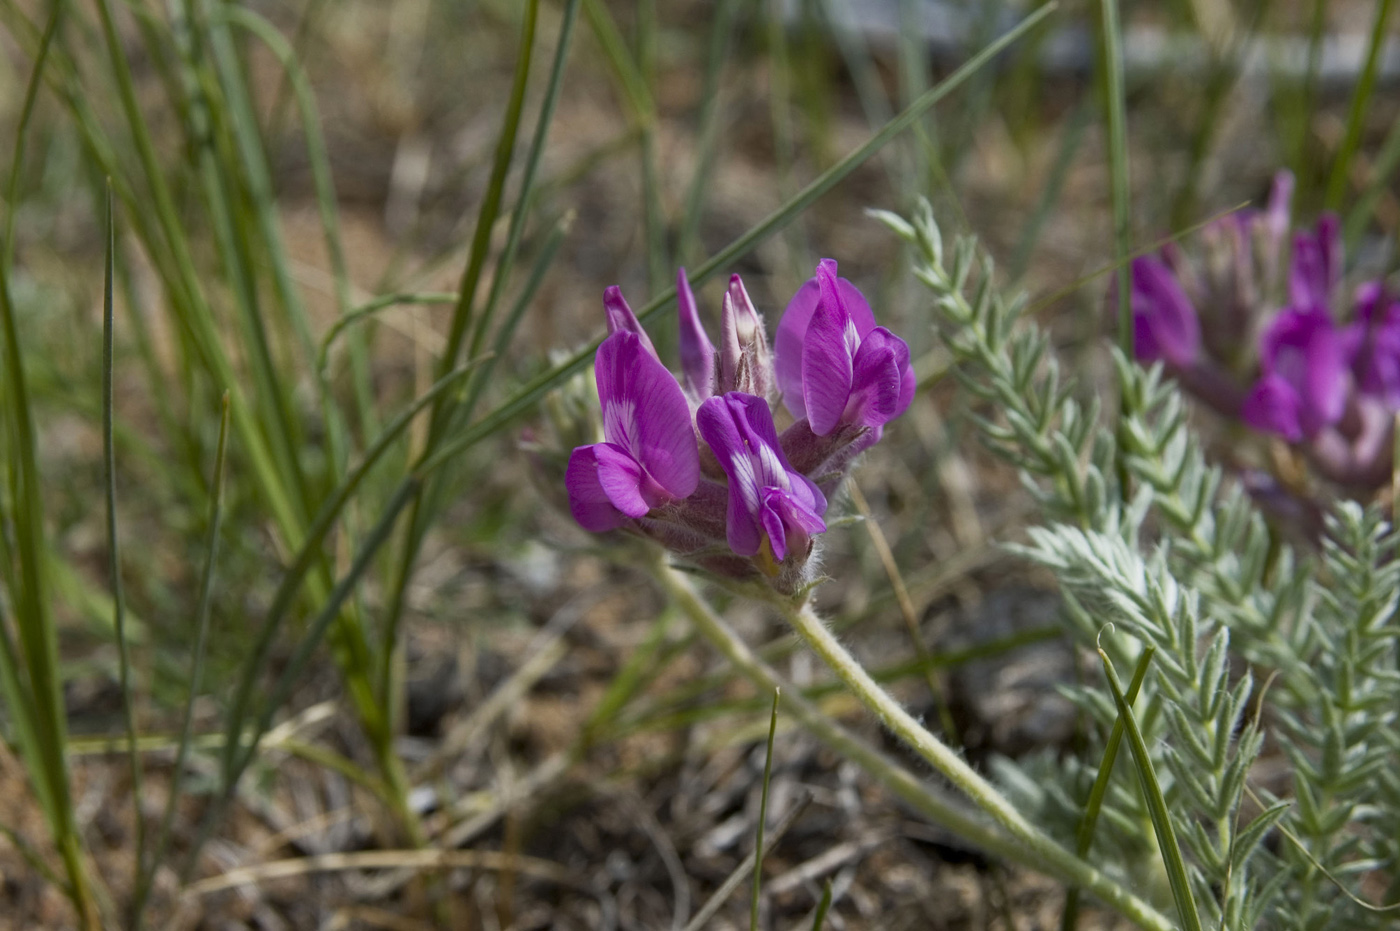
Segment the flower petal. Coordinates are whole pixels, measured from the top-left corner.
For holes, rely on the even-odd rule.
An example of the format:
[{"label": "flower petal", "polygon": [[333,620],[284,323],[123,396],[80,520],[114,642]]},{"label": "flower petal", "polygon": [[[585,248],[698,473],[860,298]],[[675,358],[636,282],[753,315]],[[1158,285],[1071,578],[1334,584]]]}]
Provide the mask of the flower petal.
[{"label": "flower petal", "polygon": [[851,394],[854,356],[860,341],[854,322],[840,297],[834,273],[835,263],[824,259],[817,273],[822,295],[814,311],[803,342],[802,355],[802,394],[807,417],[816,435],[826,435],[839,426]]},{"label": "flower petal", "polygon": [[1326,311],[1330,306],[1332,295],[1341,278],[1342,266],[1340,224],[1336,214],[1324,213],[1319,219],[1314,232],[1301,231],[1295,234],[1293,260],[1289,273],[1289,287],[1290,303],[1299,308]]},{"label": "flower petal", "polygon": [[1133,314],[1135,355],[1142,360],[1164,359],[1176,367],[1185,368],[1193,364],[1200,352],[1200,327],[1196,313],[1175,275],[1161,260],[1151,256],[1144,256],[1133,260],[1131,267],[1131,302]]},{"label": "flower petal", "polygon": [[617,286],[613,285],[605,289],[603,300],[609,333],[630,332],[638,336],[647,352],[659,361],[659,357],[651,341]]},{"label": "flower petal", "polygon": [[881,426],[903,413],[912,399],[913,389],[912,378],[906,378],[909,356],[907,344],[882,327],[878,327],[865,336],[856,353],[853,363],[852,390],[843,421],[867,427]]},{"label": "flower petal", "polygon": [[729,481],[729,492],[726,525],[727,539],[732,550],[739,555],[752,556],[759,551],[762,535],[757,518],[760,501],[760,487],[744,434],[734,416],[734,409],[727,401],[730,396],[712,397],[701,404],[696,413],[696,423],[702,437],[714,452]]},{"label": "flower petal", "polygon": [[660,488],[672,498],[686,498],[693,492],[699,480],[699,456],[688,405],[676,379],[643,345],[641,339],[629,331],[618,331],[603,341],[598,350],[595,363],[598,391],[602,407],[605,439],[624,450],[644,468]]},{"label": "flower petal", "polygon": [[661,494],[640,463],[624,450],[616,446],[605,443],[593,446],[598,482],[608,499],[620,512],[632,518],[643,517],[654,507],[666,503],[666,496]]},{"label": "flower petal", "polygon": [[[806,416],[802,387],[802,369],[803,347],[809,324],[821,298],[821,289],[818,279],[814,277],[803,284],[788,303],[776,330],[774,342],[775,369],[778,387],[782,393],[784,405],[795,418],[800,420]],[[859,290],[848,279],[838,278],[837,287],[841,300],[855,325],[857,334],[863,336],[875,327],[875,320],[869,304]],[[835,263],[830,260],[824,260],[830,263],[834,275]]]},{"label": "flower petal", "polygon": [[715,350],[706,333],[698,315],[697,305],[684,268],[680,268],[677,275],[677,285],[679,328],[679,354],[686,388],[695,399],[702,400],[712,395],[714,388]]},{"label": "flower petal", "polygon": [[1241,416],[1245,423],[1257,430],[1281,435],[1290,442],[1299,442],[1303,437],[1301,410],[1301,399],[1296,389],[1279,375],[1267,375],[1256,384],[1243,404]]},{"label": "flower petal", "polygon": [[618,528],[627,522],[628,517],[615,506],[602,486],[598,473],[597,448],[606,444],[574,448],[570,457],[565,476],[565,484],[568,495],[571,514],[583,528],[592,532],[602,532]]}]

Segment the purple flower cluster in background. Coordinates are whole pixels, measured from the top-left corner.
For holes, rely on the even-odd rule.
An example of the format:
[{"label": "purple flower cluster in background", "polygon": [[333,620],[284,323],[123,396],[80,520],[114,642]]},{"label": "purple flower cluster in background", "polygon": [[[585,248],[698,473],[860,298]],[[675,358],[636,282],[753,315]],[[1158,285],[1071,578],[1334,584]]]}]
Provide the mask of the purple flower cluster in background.
[{"label": "purple flower cluster in background", "polygon": [[[836,273],[836,262],[825,259],[787,305],[770,352],[763,323],[738,275],[732,277],[723,300],[719,346],[710,343],[683,269],[677,279],[681,382],[668,370],[618,288],[606,289],[604,303],[610,334],[598,348],[594,370],[603,418],[603,442],[574,448],[565,477],[571,512],[580,525],[594,533],[625,528],[655,541],[720,575],[742,578],[761,573],[777,589],[791,594],[807,581],[815,535],[824,531],[827,499],[843,479],[855,456],[879,440],[884,426],[909,407],[916,386],[907,344],[876,323],[862,292]],[[795,422],[779,435],[772,404],[779,397]]]},{"label": "purple flower cluster in background", "polygon": [[1394,414],[1400,410],[1400,304],[1378,280],[1361,284],[1349,297],[1344,293],[1341,237],[1337,216],[1324,213],[1312,230],[1298,230],[1286,250],[1293,178],[1285,171],[1276,177],[1268,205],[1263,211],[1240,211],[1211,224],[1202,232],[1203,255],[1193,261],[1176,248],[1134,260],[1130,271],[1135,353],[1144,361],[1160,360],[1188,390],[1220,412],[1299,447],[1322,476],[1350,486],[1376,486],[1389,480]]}]

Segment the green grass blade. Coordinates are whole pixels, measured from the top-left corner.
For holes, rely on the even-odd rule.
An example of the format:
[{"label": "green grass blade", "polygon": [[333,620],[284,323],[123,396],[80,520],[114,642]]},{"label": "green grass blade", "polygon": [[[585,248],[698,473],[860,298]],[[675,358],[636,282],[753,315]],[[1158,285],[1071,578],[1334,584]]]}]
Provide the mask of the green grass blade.
[{"label": "green grass blade", "polygon": [[1123,67],[1122,38],[1117,0],[1101,0],[1105,120],[1109,137],[1109,155],[1114,225],[1115,258],[1118,266],[1117,307],[1117,344],[1130,359],[1133,354],[1133,331],[1130,298],[1128,256],[1130,251],[1129,172],[1126,127],[1126,110]]},{"label": "green grass blade", "polygon": [[774,692],[766,750],[765,762],[755,843],[753,882],[750,917],[750,931],[757,931],[762,883],[762,866],[764,849],[763,845],[772,768],[774,740],[776,733],[780,695],[780,689],[775,688]]},{"label": "green grass blade", "polygon": [[1104,650],[1098,649],[1099,654],[1118,710],[1119,720],[1123,722],[1142,788],[1163,858],[1173,896],[1184,931],[1202,931],[1202,926],[1190,888],[1190,884],[1180,847],[1173,828],[1170,814],[1152,763],[1149,750],[1110,659]]},{"label": "green grass blade", "polygon": [[95,928],[97,919],[72,808],[66,750],[67,728],[49,583],[48,551],[45,539],[42,490],[36,452],[36,430],[6,262],[0,261],[0,337],[5,385],[1,393],[7,438],[9,496],[12,509],[8,553],[17,563],[10,576],[14,583],[9,594],[14,609],[18,640],[15,651],[6,649],[5,663],[14,665],[4,678],[13,678],[16,703],[11,716],[33,718],[18,732],[28,745],[21,748],[36,792],[66,868],[72,900],[82,926]]},{"label": "green grass blade", "polygon": [[[772,234],[784,228],[808,207],[959,86],[984,65],[1052,12],[1058,6],[1052,2],[1042,6],[923,95],[858,148],[812,181],[796,195],[691,273],[692,284],[698,286]],[[533,378],[508,399],[472,426],[449,438],[425,461],[423,468],[432,469],[505,426],[534,405],[542,395],[563,379],[587,365],[601,340],[601,336],[567,359]],[[674,300],[676,290],[672,287],[651,300],[637,315],[643,323],[658,314]]]},{"label": "green grass blade", "polygon": [[245,663],[226,718],[226,738],[223,766],[226,787],[232,772],[250,698],[258,676],[262,672],[275,639],[305,580],[319,559],[325,540],[351,498],[380,459],[402,435],[414,418],[469,372],[479,362],[472,362],[448,373],[388,424],[366,451],[360,463],[349,471],[341,483],[323,504],[275,594],[252,651]]},{"label": "green grass blade", "polygon": [[321,340],[316,357],[316,370],[324,376],[328,369],[329,353],[334,343],[347,328],[388,308],[405,305],[436,305],[454,303],[457,299],[456,292],[426,292],[422,293],[399,293],[383,295],[353,308],[336,320]]},{"label": "green grass blade", "polygon": [[196,613],[196,635],[189,686],[179,739],[172,769],[169,792],[150,861],[140,871],[133,901],[132,914],[135,926],[141,927],[144,907],[155,872],[165,857],[181,792],[185,765],[192,742],[195,705],[202,681],[215,568],[218,553],[223,513],[222,504],[226,478],[226,466],[230,418],[229,396],[226,391],[222,398],[220,423],[211,488],[209,521],[206,537]]},{"label": "green grass blade", "polygon": [[1325,203],[1329,209],[1339,210],[1347,193],[1351,163],[1359,146],[1379,68],[1381,51],[1388,36],[1387,24],[1394,7],[1394,0],[1381,0],[1377,6],[1365,66],[1353,94],[1349,109],[1346,132],[1329,174]]},{"label": "green grass blade", "polygon": [[7,213],[3,249],[0,253],[0,262],[10,265],[13,261],[15,250],[15,225],[18,212],[18,196],[23,154],[28,136],[29,127],[48,56],[64,14],[67,3],[53,3],[49,20],[41,37],[14,133],[14,150],[6,192]]},{"label": "green grass blade", "polygon": [[[707,63],[702,85],[701,107],[695,149],[695,167],[686,196],[677,247],[677,254],[683,263],[688,263],[692,257],[698,235],[706,193],[710,189],[723,107],[720,80],[727,57],[740,6],[735,0],[720,0],[715,5],[706,58]],[[663,274],[657,283],[668,277]]]},{"label": "green grass blade", "polygon": [[1356,248],[1382,197],[1389,191],[1391,181],[1400,162],[1400,122],[1396,122],[1390,129],[1372,166],[1371,177],[1366,187],[1346,215],[1344,225],[1344,244],[1349,251]]},{"label": "green grass blade", "polygon": [[[1108,787],[1125,728],[1125,720],[1120,714],[1112,729],[1076,834],[1076,851],[1079,856],[1087,859],[1097,822]],[[1135,703],[1156,649],[1148,644],[1140,657],[1125,697],[1126,704],[1130,707]],[[1068,891],[1061,925],[1062,931],[1071,931],[1076,927],[1081,890],[1076,886]]]},{"label": "green grass blade", "polygon": [[[495,267],[490,290],[481,315],[475,325],[468,353],[470,357],[478,357],[484,348],[494,315],[512,271],[535,192],[535,180],[563,83],[566,62],[571,43],[579,0],[569,0],[564,10],[545,94],[525,162],[515,206],[510,217],[505,245]],[[490,365],[473,377],[474,382],[489,378]]]},{"label": "green grass blade", "polygon": [[602,0],[584,0],[583,10],[595,38],[614,72],[638,124],[644,129],[655,122],[655,106],[646,79],[637,63],[627,49],[626,43],[610,12]]},{"label": "green grass blade", "polygon": [[1092,117],[1092,105],[1085,99],[1076,109],[1066,122],[1056,159],[1035,207],[1021,234],[1008,265],[1008,277],[1011,282],[1020,282],[1028,267],[1042,230],[1059,201],[1072,166],[1082,144]]},{"label": "green grass blade", "polygon": [[[529,0],[525,10],[519,51],[510,94],[501,131],[498,137],[486,193],[478,214],[467,265],[460,283],[457,301],[440,364],[439,377],[455,367],[472,318],[476,293],[489,251],[490,235],[500,211],[507,176],[523,111],[526,86],[531,70],[535,34],[538,18],[539,0]],[[435,404],[434,434],[439,427],[438,408]]]},{"label": "green grass blade", "polygon": [[822,931],[827,914],[832,904],[833,894],[833,885],[829,879],[823,889],[823,893],[817,907],[812,926],[812,931]]},{"label": "green grass blade", "polygon": [[492,353],[484,358],[479,374],[472,378],[467,398],[463,406],[465,414],[468,418],[491,381],[491,377],[497,364],[502,360],[525,313],[532,306],[535,295],[573,223],[576,214],[571,210],[558,220],[541,248],[525,285],[506,320],[498,331]]},{"label": "green grass blade", "polygon": [[[653,293],[664,286],[670,261],[667,250],[667,230],[660,190],[657,167],[656,136],[657,125],[653,118],[640,122],[638,154],[641,173],[643,234],[646,263],[648,292]],[[636,16],[636,67],[648,87],[655,83],[655,61],[657,21],[656,0],[638,0]]]},{"label": "green grass blade", "polygon": [[107,192],[106,251],[104,270],[102,377],[103,455],[104,460],[108,567],[111,588],[113,627],[118,650],[118,671],[132,785],[134,812],[134,873],[139,888],[146,850],[145,822],[141,806],[143,777],[131,677],[131,666],[116,510],[116,475],[114,429],[113,367],[114,351],[114,315],[113,286],[115,274],[115,221],[110,187]]},{"label": "green grass blade", "polygon": [[243,753],[236,763],[232,780],[234,784],[256,756],[262,738],[270,728],[277,710],[283,706],[298,683],[305,667],[349,597],[372,562],[380,547],[387,541],[401,513],[417,494],[421,481],[417,476],[409,476],[400,486],[397,492],[384,507],[381,516],[361,544],[348,571],[336,584],[291,657],[257,720]]}]

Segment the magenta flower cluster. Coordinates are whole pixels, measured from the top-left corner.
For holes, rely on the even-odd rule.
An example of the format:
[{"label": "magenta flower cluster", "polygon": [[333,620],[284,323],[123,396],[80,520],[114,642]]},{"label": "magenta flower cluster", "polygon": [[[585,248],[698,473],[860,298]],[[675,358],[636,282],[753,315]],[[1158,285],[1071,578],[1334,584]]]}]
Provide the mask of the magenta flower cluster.
[{"label": "magenta flower cluster", "polygon": [[[1135,353],[1142,360],[1161,360],[1186,388],[1222,413],[1298,446],[1323,476],[1348,485],[1374,485],[1388,481],[1393,417],[1400,408],[1400,304],[1379,281],[1369,281],[1344,294],[1341,237],[1337,216],[1324,213],[1313,229],[1296,231],[1286,255],[1292,177],[1281,172],[1265,211],[1242,211],[1214,223],[1204,231],[1205,256],[1194,262],[1175,249],[1135,260],[1130,271]],[[1257,349],[1253,359],[1241,351],[1252,345]]]},{"label": "magenta flower cluster", "polygon": [[[681,382],[668,370],[618,288],[610,287],[603,297],[610,333],[597,350],[595,368],[605,441],[573,449],[565,479],[572,514],[581,526],[594,533],[624,528],[655,541],[710,570],[729,577],[766,576],[777,589],[793,593],[805,582],[816,535],[825,531],[827,502],[857,454],[879,441],[884,426],[910,406],[916,384],[906,343],[875,322],[870,306],[855,285],[837,276],[836,262],[825,259],[787,305],[770,351],[763,323],[738,275],[733,276],[723,299],[719,346],[709,341],[683,268],[677,280]],[[779,434],[773,402],[780,398],[794,422]]]}]

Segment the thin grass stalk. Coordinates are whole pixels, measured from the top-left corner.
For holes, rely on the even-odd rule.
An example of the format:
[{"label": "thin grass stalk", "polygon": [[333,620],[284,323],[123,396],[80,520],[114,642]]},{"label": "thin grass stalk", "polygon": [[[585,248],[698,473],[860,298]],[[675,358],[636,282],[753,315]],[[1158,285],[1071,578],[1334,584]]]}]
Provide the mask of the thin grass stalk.
[{"label": "thin grass stalk", "polygon": [[[648,293],[664,287],[668,277],[667,232],[657,168],[656,134],[657,120],[651,119],[640,122],[638,154],[640,165],[642,196],[642,217]],[[657,20],[655,0],[638,0],[636,18],[636,68],[649,88],[655,81],[655,55]]]},{"label": "thin grass stalk", "polygon": [[1150,752],[1107,653],[1100,647],[1098,652],[1101,659],[1119,716],[1123,722],[1164,862],[1183,931],[1202,931],[1201,921],[1191,892],[1189,879],[1171,821],[1170,814],[1152,763]]},{"label": "thin grass stalk", "polygon": [[102,392],[103,450],[108,566],[112,597],[113,628],[118,652],[118,669],[128,760],[131,772],[134,815],[134,879],[139,889],[146,850],[145,818],[142,811],[143,769],[138,746],[138,729],[136,719],[117,520],[113,382],[114,356],[114,318],[113,285],[115,274],[115,222],[111,192],[108,188],[106,200],[106,251],[104,268],[102,369]]},{"label": "thin grass stalk", "polygon": [[15,227],[18,211],[18,196],[23,156],[28,137],[28,132],[48,56],[66,9],[66,3],[61,0],[52,5],[49,20],[40,39],[37,53],[34,60],[14,134],[14,149],[6,191],[6,202],[8,206],[3,243],[0,247],[0,261],[11,267],[15,253]]},{"label": "thin grass stalk", "polygon": [[1047,221],[1057,207],[1069,174],[1093,116],[1093,105],[1087,99],[1081,101],[1064,125],[1061,140],[1053,166],[1028,221],[1024,225],[1007,267],[1008,280],[1014,285],[1023,279]]},{"label": "thin grass stalk", "polygon": [[183,872],[190,875],[197,860],[198,852],[236,793],[238,782],[247,764],[238,756],[245,739],[245,723],[253,691],[260,673],[264,670],[273,644],[304,583],[320,556],[325,540],[355,493],[373,468],[419,414],[470,371],[475,363],[469,363],[449,373],[389,423],[366,451],[360,463],[349,471],[339,487],[327,498],[308,530],[306,537],[278,587],[248,659],[244,662],[225,721],[225,736],[221,761],[221,793],[207,810]]},{"label": "thin grass stalk", "polygon": [[1344,242],[1348,252],[1357,247],[1382,197],[1389,193],[1391,181],[1400,162],[1400,122],[1395,122],[1388,131],[1379,153],[1371,165],[1371,179],[1346,215],[1344,225]]},{"label": "thin grass stalk", "polygon": [[[484,349],[494,316],[514,267],[530,208],[534,200],[536,178],[561,90],[580,0],[568,0],[564,9],[544,96],[522,172],[515,204],[509,219],[505,244],[495,266],[490,289],[481,313],[475,322],[468,350],[468,357],[478,357]],[[474,376],[473,381],[489,377],[489,365]]]},{"label": "thin grass stalk", "polygon": [[757,931],[758,927],[762,881],[762,868],[764,849],[764,839],[772,769],[774,742],[776,733],[781,690],[775,686],[767,741],[765,761],[755,841],[753,878],[750,917],[750,931]]},{"label": "thin grass stalk", "polygon": [[1380,0],[1377,6],[1365,64],[1350,104],[1346,132],[1329,174],[1325,203],[1330,210],[1339,210],[1348,190],[1351,165],[1360,142],[1379,69],[1381,51],[1388,36],[1387,24],[1394,7],[1394,0]]},{"label": "thin grass stalk", "polygon": [[[163,277],[177,304],[192,311],[180,317],[200,356],[212,370],[215,381],[231,386],[232,419],[270,508],[281,526],[296,526],[295,512],[273,457],[252,410],[236,388],[237,379],[212,327],[212,316],[199,287],[199,276],[182,229],[182,224],[137,100],[129,62],[115,25],[109,0],[95,0],[121,104],[151,191],[152,204],[139,204],[128,186],[126,195],[135,216],[153,209],[173,265]],[[88,137],[95,145],[104,141],[90,110],[81,110],[89,123]],[[151,229],[145,239],[151,255],[163,255],[160,239]],[[107,160],[115,171],[116,160],[109,152]]]},{"label": "thin grass stalk", "polygon": [[[535,34],[538,18],[539,0],[529,0],[525,10],[516,65],[501,131],[498,137],[491,171],[482,205],[478,213],[468,261],[458,291],[458,300],[450,325],[438,372],[439,378],[458,364],[458,358],[472,322],[476,293],[489,251],[490,235],[500,211],[507,177],[523,112],[525,92],[532,65]],[[434,428],[439,429],[440,405],[434,405]]]},{"label": "thin grass stalk", "polygon": [[3,658],[5,686],[26,766],[68,876],[70,897],[83,928],[97,928],[99,920],[73,811],[66,750],[67,726],[49,580],[49,555],[43,524],[42,491],[36,453],[36,430],[6,262],[0,261],[0,340],[3,344],[5,390],[1,393],[8,443],[8,489],[11,508],[9,533],[5,534],[6,563],[18,562],[9,574],[9,595],[14,611],[19,644],[11,644],[7,633]]},{"label": "thin grass stalk", "polygon": [[694,148],[695,166],[686,195],[678,239],[677,254],[683,262],[689,262],[694,253],[706,195],[711,185],[721,120],[723,114],[721,80],[740,6],[735,0],[718,0],[713,9],[713,22],[708,41],[696,144]]},{"label": "thin grass stalk", "polygon": [[[690,274],[692,285],[698,286],[773,233],[782,230],[814,202],[921,117],[927,111],[963,83],[971,75],[1056,9],[1056,2],[1044,4],[930,90],[851,153],[816,178],[793,197]],[[433,469],[506,426],[531,407],[549,389],[589,363],[602,339],[601,335],[566,360],[537,375],[480,420],[444,442],[423,462],[424,469]],[[637,315],[644,324],[676,299],[674,285],[652,299]]]},{"label": "thin grass stalk", "polygon": [[196,636],[188,692],[174,761],[172,767],[169,791],[150,860],[140,866],[132,907],[132,924],[139,931],[143,924],[145,907],[156,871],[165,858],[183,783],[185,765],[192,743],[195,705],[200,692],[204,665],[215,569],[221,533],[230,417],[229,395],[226,391],[221,400],[221,412],[213,478],[211,484],[209,523],[206,536],[196,612]]},{"label": "thin grass stalk", "polygon": [[323,504],[277,590],[249,658],[245,663],[228,712],[226,728],[227,740],[223,764],[227,783],[250,699],[258,676],[263,670],[272,646],[306,579],[319,559],[326,539],[357,490],[382,457],[402,435],[414,418],[469,372],[476,363],[469,363],[449,373],[391,421]]},{"label": "thin grass stalk", "polygon": [[576,213],[571,209],[557,220],[541,247],[523,288],[506,319],[498,330],[492,351],[483,358],[480,375],[471,380],[463,407],[467,420],[490,383],[495,367],[504,357],[525,314],[533,304],[534,299],[558,251],[576,219]]},{"label": "thin grass stalk", "polygon": [[[1095,829],[1107,791],[1125,729],[1125,719],[1120,716],[1115,722],[1105,746],[1104,753],[1082,815],[1076,835],[1076,854],[1086,859],[1091,848]],[[1136,702],[1156,648],[1149,644],[1143,649],[1125,697],[1129,708]],[[1081,894],[1080,887],[1071,887],[1067,893],[1061,924],[1062,931],[1072,931],[1076,928]]]},{"label": "thin grass stalk", "polygon": [[[228,109],[231,134],[236,147],[248,198],[251,203],[263,252],[271,267],[273,288],[307,359],[313,358],[315,346],[304,305],[293,281],[276,206],[276,199],[264,149],[260,126],[248,88],[243,66],[233,41],[229,17],[220,15],[225,5],[221,0],[185,0],[188,10],[198,1],[199,21],[210,50],[218,85]],[[337,296],[349,304],[343,261],[338,269],[333,265],[333,274],[340,272]],[[325,193],[318,188],[318,197]]]},{"label": "thin grass stalk", "polygon": [[[763,691],[786,686],[788,713],[814,736],[859,767],[922,814],[996,856],[1037,869],[1067,884],[1082,884],[1107,905],[1150,931],[1171,931],[1171,920],[1092,866],[1062,848],[1025,821],[983,778],[972,773],[972,779],[986,787],[1009,821],[1022,823],[1023,830],[1011,832],[999,818],[991,821],[959,799],[955,801],[855,737],[795,692],[732,631],[695,589],[690,579],[665,562],[665,557],[657,553],[651,570],[671,598],[709,642],[742,674]],[[913,721],[895,702],[882,702],[881,718],[888,724],[901,718]],[[784,615],[808,628],[803,610],[788,605]],[[944,749],[963,770],[969,768],[950,750]],[[834,645],[835,639],[827,632],[820,638]],[[850,685],[846,673],[838,669],[839,676]],[[878,686],[863,691],[882,693]],[[895,730],[901,737],[908,727]],[[959,779],[957,783],[965,792],[967,787]],[[923,730],[914,722],[913,731]]]},{"label": "thin grass stalk", "polygon": [[[271,23],[255,12],[244,7],[224,4],[215,12],[226,21],[250,32],[276,57],[282,68],[286,83],[297,106],[304,137],[322,229],[330,264],[334,300],[341,319],[352,310],[351,286],[341,233],[338,204],[318,108],[309,78],[293,47]],[[378,427],[373,406],[360,390],[356,391],[361,428],[369,434],[378,433]],[[347,446],[340,417],[328,419],[339,470],[346,468],[343,459]],[[351,358],[355,371],[357,386],[368,379],[367,361],[363,356],[363,339],[352,345]],[[322,396],[328,393],[323,385]]]},{"label": "thin grass stalk", "polygon": [[1130,203],[1122,40],[1117,0],[1101,0],[1102,33],[1105,122],[1108,129],[1111,191],[1112,195],[1115,260],[1117,264],[1117,338],[1119,347],[1130,359],[1133,354],[1133,326],[1130,296],[1130,273],[1128,267],[1128,256],[1130,252]]},{"label": "thin grass stalk", "polygon": [[[531,72],[535,36],[538,18],[539,0],[530,0],[524,12],[519,50],[501,131],[497,138],[491,173],[477,218],[467,264],[463,272],[443,354],[439,362],[439,374],[451,369],[456,363],[473,322],[476,294],[488,255],[492,228],[500,212],[506,182],[523,111],[526,86]],[[420,547],[435,509],[415,500],[412,507],[407,532],[397,562],[386,623],[396,636],[407,590]],[[426,450],[432,450],[452,417],[442,398],[433,403]],[[437,495],[437,484],[433,480],[426,488],[434,499]],[[380,664],[392,671],[391,659]]]},{"label": "thin grass stalk", "polygon": [[[468,350],[470,357],[479,356],[515,260],[534,193],[534,184],[561,89],[579,1],[569,0],[562,19],[544,97],[524,166],[519,192],[509,220],[506,244],[496,264],[485,303],[473,323]],[[381,641],[375,686],[387,708],[394,691],[392,681],[405,596],[421,544],[445,487],[436,476],[423,488],[431,507],[416,500],[403,547]],[[460,316],[466,326],[489,242],[489,231],[499,211],[505,175],[509,167],[512,147],[500,146],[487,201],[478,222],[478,235],[484,228],[487,236],[473,240],[472,254],[454,315],[454,327]],[[449,409],[435,402],[425,455],[456,425],[467,422],[487,378],[484,370],[469,388],[469,403]],[[529,73],[528,49],[533,47],[535,3],[528,14],[521,60],[518,64],[511,105],[503,132],[514,138],[520,124],[520,107]],[[450,337],[443,361],[457,358]],[[513,334],[513,324],[504,333]],[[537,277],[527,290],[538,284]]]},{"label": "thin grass stalk", "polygon": [[656,117],[655,106],[645,77],[641,71],[638,64],[627,50],[627,45],[610,12],[602,0],[583,0],[583,11],[595,38],[599,44],[628,102],[638,126],[643,131],[655,122]]},{"label": "thin grass stalk", "polygon": [[[769,89],[769,110],[774,150],[774,169],[777,175],[777,189],[782,200],[789,200],[797,191],[794,172],[796,162],[793,123],[791,116],[792,100],[791,60],[783,14],[784,0],[768,0],[765,12],[768,59]],[[812,267],[808,257],[809,252],[801,227],[793,226],[787,230],[786,240],[791,274],[798,280]]]}]

